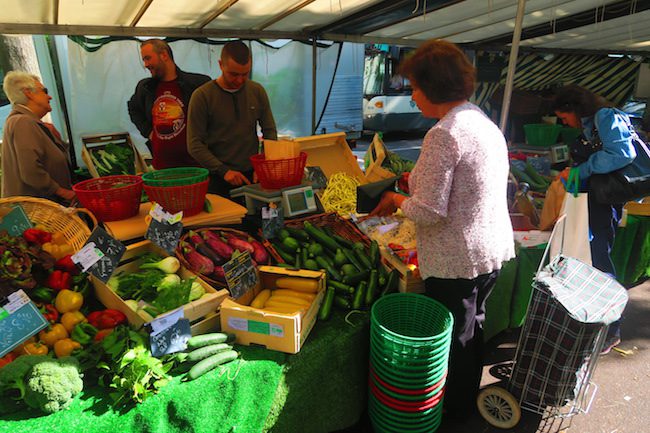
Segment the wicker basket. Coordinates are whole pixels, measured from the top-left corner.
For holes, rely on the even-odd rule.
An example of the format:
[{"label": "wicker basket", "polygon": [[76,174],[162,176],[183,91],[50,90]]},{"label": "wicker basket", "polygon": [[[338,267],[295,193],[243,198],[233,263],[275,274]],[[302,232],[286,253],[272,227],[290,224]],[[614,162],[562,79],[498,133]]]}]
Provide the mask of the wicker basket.
[{"label": "wicker basket", "polygon": [[[309,222],[313,225],[319,227],[326,227],[332,230],[335,234],[354,242],[362,242],[367,249],[370,244],[370,239],[363,233],[351,222],[342,218],[335,212],[320,214],[298,219],[293,219],[289,221],[285,221],[284,225],[293,228],[302,229],[305,221]],[[263,244],[272,257],[279,263],[285,263],[271,243],[265,239]]]},{"label": "wicker basket", "polygon": [[93,229],[97,225],[97,221],[93,214],[84,208],[68,208],[49,200],[39,198],[23,196],[16,196],[0,199],[0,207],[5,208],[13,207],[20,204],[32,223],[42,225],[48,230],[54,232],[59,232],[63,234],[68,244],[72,246],[75,251],[81,249],[91,234],[91,230],[81,218],[77,215],[82,213],[88,216],[91,220],[93,224]]},{"label": "wicker basket", "polygon": [[[249,234],[235,229],[220,227],[205,227],[207,228],[193,229],[192,231],[199,234],[205,231],[218,231],[227,233],[231,233],[238,236],[250,236]],[[189,232],[186,232],[180,239],[176,252],[176,256],[184,267],[190,270],[192,269],[190,265],[185,258],[181,251],[181,242],[187,242],[191,244],[189,240]],[[201,279],[216,287],[226,287],[226,283],[215,279],[211,276],[200,274]],[[270,256],[275,257],[275,251],[271,251],[265,243],[264,245]],[[271,263],[259,263],[259,265],[266,265]]]}]

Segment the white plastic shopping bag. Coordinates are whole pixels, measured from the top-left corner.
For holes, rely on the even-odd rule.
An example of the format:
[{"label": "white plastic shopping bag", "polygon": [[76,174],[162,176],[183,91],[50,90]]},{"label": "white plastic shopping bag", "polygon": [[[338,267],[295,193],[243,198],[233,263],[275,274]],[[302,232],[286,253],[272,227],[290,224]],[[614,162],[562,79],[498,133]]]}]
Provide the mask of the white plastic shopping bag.
[{"label": "white plastic shopping bag", "polygon": [[[562,226],[558,235],[553,237],[551,241],[550,250],[551,257],[555,257],[560,253],[565,256],[574,258],[586,264],[591,265],[590,235],[589,224],[588,197],[588,193],[579,193],[567,192],[559,215],[565,215]],[[572,180],[570,177],[568,184],[571,184]],[[568,186],[567,189],[572,190]]]}]

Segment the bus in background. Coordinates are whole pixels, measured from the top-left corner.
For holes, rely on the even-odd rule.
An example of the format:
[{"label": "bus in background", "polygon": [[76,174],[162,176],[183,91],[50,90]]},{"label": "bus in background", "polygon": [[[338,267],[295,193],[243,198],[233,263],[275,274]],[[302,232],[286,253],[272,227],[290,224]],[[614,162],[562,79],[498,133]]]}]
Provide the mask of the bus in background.
[{"label": "bus in background", "polygon": [[363,86],[363,125],[364,131],[379,131],[384,132],[399,131],[428,130],[436,121],[423,117],[416,104],[411,99],[412,89],[408,80],[400,76],[397,72],[401,59],[413,48],[409,48],[380,44],[366,44],[365,51]]}]

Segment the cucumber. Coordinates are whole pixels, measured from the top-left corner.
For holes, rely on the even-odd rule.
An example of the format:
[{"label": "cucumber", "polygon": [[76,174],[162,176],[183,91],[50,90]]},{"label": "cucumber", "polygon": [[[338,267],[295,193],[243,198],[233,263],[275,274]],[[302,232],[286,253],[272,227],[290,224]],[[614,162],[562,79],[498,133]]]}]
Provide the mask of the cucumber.
[{"label": "cucumber", "polygon": [[190,338],[187,342],[187,346],[192,349],[206,346],[214,344],[224,343],[235,339],[235,335],[226,333],[210,333],[208,334],[198,335]]},{"label": "cucumber", "polygon": [[188,354],[187,359],[190,362],[196,362],[206,358],[210,356],[225,350],[232,349],[232,346],[226,343],[218,343],[198,348],[192,351]]},{"label": "cucumber", "polygon": [[340,295],[335,295],[334,298],[334,305],[340,308],[349,310],[350,308],[351,310],[351,304],[349,300],[345,297]]},{"label": "cucumber", "polygon": [[363,304],[365,297],[367,282],[365,281],[361,281],[358,285],[354,294],[354,295],[352,303],[352,308],[355,309],[360,309],[363,305]]},{"label": "cucumber", "polygon": [[347,275],[344,277],[342,282],[345,284],[352,285],[358,284],[360,281],[365,280],[368,278],[370,271],[366,270],[365,270],[352,275]]},{"label": "cucumber", "polygon": [[323,231],[313,225],[306,220],[304,223],[304,229],[309,235],[311,237],[324,246],[332,251],[336,251],[339,246],[336,241],[329,236]]},{"label": "cucumber", "polygon": [[211,370],[222,364],[232,361],[240,355],[235,350],[227,350],[215,354],[196,363],[190,370],[187,376],[189,380],[194,380]]},{"label": "cucumber", "polygon": [[278,238],[281,240],[283,240],[287,237],[291,236],[289,232],[286,227],[279,230],[278,234]]},{"label": "cucumber", "polygon": [[304,242],[308,242],[310,239],[308,233],[303,230],[292,227],[285,226],[284,229],[288,232],[290,236],[300,241]]},{"label": "cucumber", "polygon": [[354,252],[353,251],[346,248],[342,248],[342,250],[344,254],[347,258],[349,262],[353,264],[358,270],[358,271],[362,271],[365,269],[361,263],[357,258]]},{"label": "cucumber", "polygon": [[293,265],[295,264],[295,260],[292,254],[287,253],[282,247],[280,247],[281,244],[277,242],[272,242],[271,244],[273,245],[276,251],[281,258],[287,263]]},{"label": "cucumber", "polygon": [[364,268],[369,270],[374,268],[374,267],[367,255],[366,256],[365,250],[361,250],[357,248],[353,250],[358,260],[362,265]]},{"label": "cucumber", "polygon": [[329,319],[334,298],[335,292],[334,288],[328,287],[324,300],[319,311],[319,319],[325,321]]}]

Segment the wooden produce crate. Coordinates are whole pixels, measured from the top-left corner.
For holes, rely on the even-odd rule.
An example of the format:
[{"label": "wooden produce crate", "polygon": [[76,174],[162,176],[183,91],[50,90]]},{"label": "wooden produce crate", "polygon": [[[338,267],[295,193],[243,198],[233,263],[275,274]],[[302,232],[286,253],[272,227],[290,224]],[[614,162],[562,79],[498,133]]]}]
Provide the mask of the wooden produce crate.
[{"label": "wooden produce crate", "polygon": [[100,177],[90,155],[91,151],[102,148],[111,143],[130,146],[134,150],[135,159],[134,163],[135,169],[135,173],[128,174],[141,174],[150,170],[144,159],[132,141],[128,132],[119,132],[114,133],[82,136],[82,142],[81,155],[82,159],[86,165],[91,176],[95,178]]},{"label": "wooden produce crate", "polygon": [[395,177],[395,173],[381,166],[387,155],[387,151],[385,146],[378,134],[375,134],[372,141],[367,149],[366,156],[369,161],[369,164],[365,171],[365,175],[368,182],[375,182]]},{"label": "wooden produce crate", "polygon": [[418,269],[413,270],[396,255],[386,247],[380,247],[381,258],[382,262],[389,271],[394,269],[397,270],[399,276],[398,281],[398,287],[400,292],[405,293],[424,293],[424,282],[421,277]]},{"label": "wooden produce crate", "polygon": [[[257,285],[243,296],[236,300],[229,298],[223,301],[221,308],[221,331],[236,334],[236,344],[264,346],[268,349],[294,354],[299,352],[316,321],[318,312],[324,297],[326,285],[325,273],[321,271],[299,270],[292,270],[279,267],[267,266],[259,266],[259,281]],[[284,314],[262,309],[254,308],[249,306],[256,295],[263,289],[273,289],[278,278],[287,276],[318,280],[318,289],[316,297],[307,310],[303,313]]]},{"label": "wooden produce crate", "polygon": [[328,179],[332,174],[343,172],[348,175],[354,177],[362,184],[367,183],[367,179],[360,167],[346,140],[346,136],[345,132],[334,133],[295,138],[295,142],[300,143],[300,151],[307,153],[307,166],[319,166]]},{"label": "wooden produce crate", "polygon": [[[184,317],[190,321],[192,335],[219,330],[220,318],[218,312],[222,302],[229,294],[228,290],[224,289],[217,290],[182,265],[177,273],[182,279],[195,278],[205,288],[206,295],[183,306]],[[140,328],[147,323],[143,318],[125,304],[124,300],[100,280],[91,275],[91,279],[94,286],[96,296],[105,307],[122,311],[127,317],[128,322],[136,328]],[[139,265],[137,257],[147,252],[153,252],[163,257],[169,256],[166,252],[149,241],[145,240],[128,246],[120,264],[115,273],[136,271]]]}]

